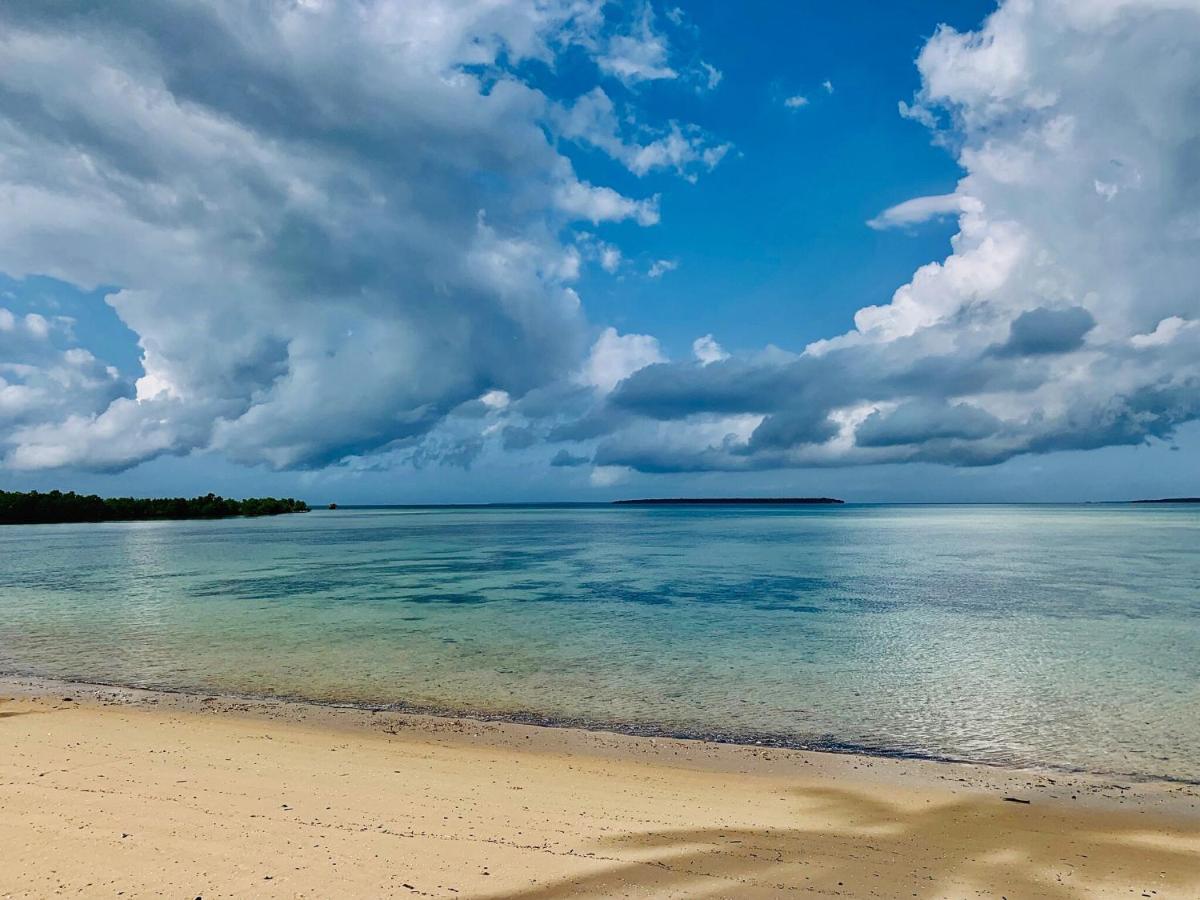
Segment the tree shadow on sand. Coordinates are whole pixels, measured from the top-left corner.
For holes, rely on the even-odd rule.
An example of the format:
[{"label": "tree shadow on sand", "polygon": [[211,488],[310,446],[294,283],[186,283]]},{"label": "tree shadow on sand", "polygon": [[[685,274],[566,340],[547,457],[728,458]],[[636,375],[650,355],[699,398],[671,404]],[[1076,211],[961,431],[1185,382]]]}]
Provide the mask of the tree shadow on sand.
[{"label": "tree shadow on sand", "polygon": [[622,833],[584,851],[603,867],[595,872],[496,896],[496,900],[548,900],[552,898],[666,895],[693,897],[771,897],[794,893],[819,896],[940,898],[977,896],[1069,900],[1095,896],[1100,888],[1139,898],[1200,897],[1200,829],[1177,825],[1165,828],[1139,825],[1131,816],[1097,816],[1081,831],[1078,817],[1004,802],[999,798],[977,797],[915,809],[836,788],[807,788],[794,794],[805,806],[806,827],[761,829],[711,828]]},{"label": "tree shadow on sand", "polygon": [[40,710],[0,710],[0,719],[10,718],[28,715],[32,715],[44,712]]}]

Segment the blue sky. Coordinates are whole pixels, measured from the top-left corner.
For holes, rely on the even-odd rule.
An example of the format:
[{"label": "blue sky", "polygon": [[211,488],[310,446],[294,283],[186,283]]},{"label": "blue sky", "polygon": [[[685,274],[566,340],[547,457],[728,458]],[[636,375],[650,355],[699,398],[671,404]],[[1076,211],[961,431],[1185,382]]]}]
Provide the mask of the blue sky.
[{"label": "blue sky", "polygon": [[203,6],[177,0],[154,11],[119,3],[100,17],[17,2],[0,15],[10,48],[0,74],[0,182],[14,210],[0,234],[0,486],[122,493],[290,493],[317,502],[446,502],[613,498],[632,494],[821,493],[861,500],[1093,500],[1200,492],[1200,326],[1195,284],[1200,217],[1193,160],[1176,150],[1198,135],[1178,105],[1200,81],[1189,38],[1197,13],[1147,0],[1082,11],[1060,0],[1031,3],[637,3],[463,4],[451,15],[373,0],[357,16],[318,0],[271,12],[234,0]]},{"label": "blue sky", "polygon": [[[989,3],[862,3],[838,4],[697,4],[686,7],[710,59],[724,74],[718,89],[699,96],[670,84],[652,84],[641,91],[644,104],[665,116],[685,116],[735,145],[735,155],[694,186],[673,184],[669,175],[658,175],[652,189],[664,191],[663,222],[655,230],[624,226],[623,244],[631,255],[678,260],[680,267],[661,282],[595,278],[583,283],[590,309],[619,328],[653,333],[673,350],[685,352],[697,332],[718,334],[729,348],[755,348],[785,335],[799,345],[846,329],[865,298],[885,298],[923,262],[946,255],[953,222],[933,224],[910,234],[873,232],[864,223],[878,212],[910,197],[951,191],[961,172],[952,155],[932,145],[928,130],[897,115],[897,101],[910,98],[919,85],[914,56],[939,23],[976,25],[993,6]],[[637,179],[603,158],[594,160],[600,178]],[[792,111],[782,101],[800,94],[810,103]],[[848,35],[853,35],[854,54],[845,52]],[[703,35],[724,35],[721,41],[703,41]]]}]

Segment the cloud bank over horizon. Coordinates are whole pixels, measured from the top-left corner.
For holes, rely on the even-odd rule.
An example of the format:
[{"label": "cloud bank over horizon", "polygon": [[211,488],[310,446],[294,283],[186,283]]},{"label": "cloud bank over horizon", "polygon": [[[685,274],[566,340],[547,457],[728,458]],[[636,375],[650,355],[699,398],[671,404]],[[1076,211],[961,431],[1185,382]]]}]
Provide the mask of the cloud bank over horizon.
[{"label": "cloud bank over horizon", "polygon": [[[590,471],[594,485],[610,485],[624,473],[729,472],[921,462],[960,466],[994,465],[1015,456],[1166,440],[1200,411],[1200,121],[1190,114],[1200,93],[1200,2],[1181,0],[1007,0],[973,33],[940,27],[917,57],[921,89],[898,108],[954,156],[964,173],[954,190],[883,209],[862,228],[915,230],[934,217],[957,218],[951,255],[924,265],[886,302],[862,305],[849,332],[793,348],[730,353],[717,334],[697,335],[690,358],[671,360],[660,339],[593,320],[577,288],[585,268],[603,277],[679,278],[674,255],[633,271],[616,229],[654,229],[671,210],[644,179],[669,176],[691,190],[730,158],[731,143],[682,119],[648,117],[640,91],[667,84],[695,94],[724,90],[730,76],[674,45],[692,32],[641,3],[616,14],[599,0],[494,3],[272,2],[54,3],[17,0],[0,8],[0,188],[12,213],[0,220],[0,271],[15,278],[44,274],[87,290],[111,285],[107,302],[138,339],[141,371],[120,371],[69,321],[0,308],[0,456],[6,469],[117,471],[157,457],[211,450],[237,463],[291,469],[469,466],[486,453],[524,454],[550,472]],[[599,154],[628,176],[623,190],[578,175],[582,155]],[[555,67],[577,57],[590,63],[593,85],[559,87]]]},{"label": "cloud bank over horizon", "polygon": [[912,227],[940,214],[959,216],[951,257],[923,266],[887,303],[860,308],[853,331],[791,352],[776,349],[706,364],[687,361],[647,366],[618,385],[605,406],[616,426],[597,445],[596,463],[648,472],[721,471],[922,461],[955,465],[990,465],[1023,454],[1143,443],[1200,417],[1200,120],[1183,112],[1200,92],[1200,3],[1137,0],[1087,5],[1009,0],[973,34],[941,27],[919,53],[922,90],[901,112],[933,128],[936,140],[953,150],[965,173],[953,194],[910,199],[871,220],[871,228]]}]

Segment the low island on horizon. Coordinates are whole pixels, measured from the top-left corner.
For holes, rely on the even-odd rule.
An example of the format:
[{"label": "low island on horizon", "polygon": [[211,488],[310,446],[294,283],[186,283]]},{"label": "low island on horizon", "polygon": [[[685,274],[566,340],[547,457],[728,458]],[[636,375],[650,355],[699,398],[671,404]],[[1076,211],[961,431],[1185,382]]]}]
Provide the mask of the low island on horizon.
[{"label": "low island on horizon", "polygon": [[711,497],[709,498],[645,498],[618,500],[613,501],[613,505],[659,506],[664,505],[839,505],[845,503],[842,499],[822,497]]}]

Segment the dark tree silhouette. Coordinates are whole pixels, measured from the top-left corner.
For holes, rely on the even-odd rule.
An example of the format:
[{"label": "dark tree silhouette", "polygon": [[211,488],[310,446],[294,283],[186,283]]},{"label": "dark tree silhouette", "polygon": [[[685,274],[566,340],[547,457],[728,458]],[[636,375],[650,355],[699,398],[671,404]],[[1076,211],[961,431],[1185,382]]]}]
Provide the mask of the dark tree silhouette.
[{"label": "dark tree silhouette", "polygon": [[0,491],[0,524],[16,524],[218,518],[240,516],[264,516],[309,511],[304,501],[287,498],[253,498],[242,500],[227,499],[213,494],[192,498],[109,498],[58,491],[21,493]]}]

